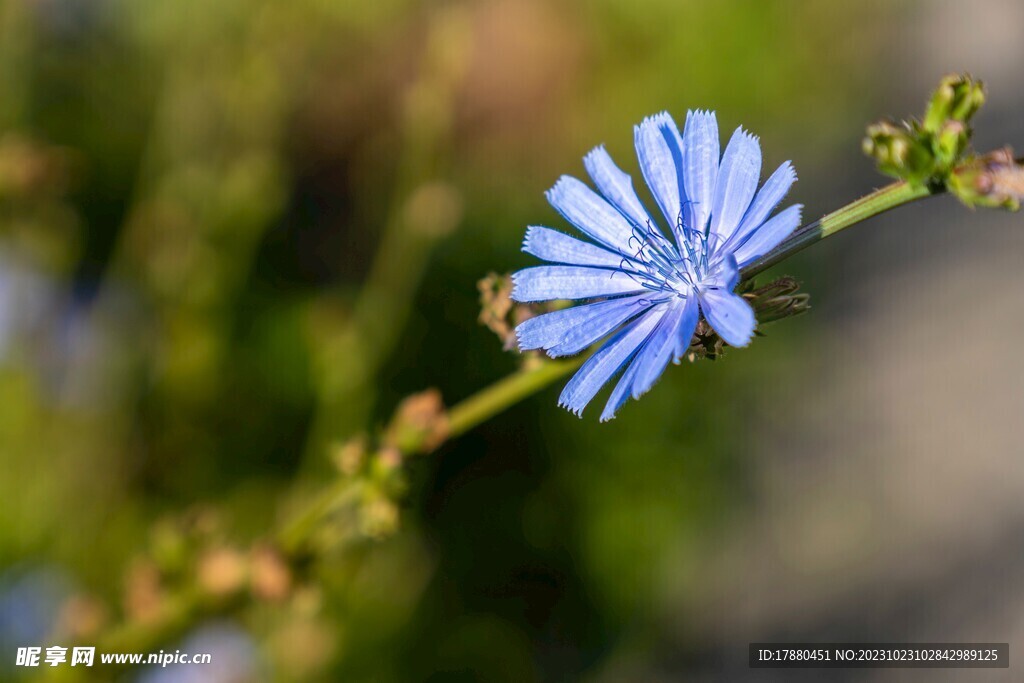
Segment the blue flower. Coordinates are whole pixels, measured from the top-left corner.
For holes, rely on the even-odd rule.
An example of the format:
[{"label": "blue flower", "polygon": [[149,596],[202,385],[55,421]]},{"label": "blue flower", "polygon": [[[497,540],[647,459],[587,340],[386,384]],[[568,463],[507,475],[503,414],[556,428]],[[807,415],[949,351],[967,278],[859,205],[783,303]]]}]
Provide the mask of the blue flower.
[{"label": "blue flower", "polygon": [[647,118],[633,130],[641,172],[671,232],[665,233],[637,196],[630,177],[616,166],[602,145],[583,158],[585,167],[600,194],[573,177],[563,176],[546,195],[555,210],[593,241],[584,241],[546,227],[529,227],[522,250],[552,264],[527,268],[514,274],[512,298],[520,302],[599,299],[528,319],[515,329],[521,350],[542,349],[552,358],[577,354],[608,335],[609,339],[583,364],[564,389],[558,403],[578,415],[615,374],[625,368],[600,418],[610,420],[629,396],[636,398],[647,392],[672,360],[678,362],[686,353],[701,315],[726,343],[738,348],[749,344],[757,322],[751,306],[734,291],[742,268],[778,245],[800,224],[801,205],[793,205],[769,218],[797,178],[789,161],[781,165],[758,191],[762,155],[757,138],[738,128],[720,157],[717,121],[713,112],[688,112],[683,134],[666,112]]}]

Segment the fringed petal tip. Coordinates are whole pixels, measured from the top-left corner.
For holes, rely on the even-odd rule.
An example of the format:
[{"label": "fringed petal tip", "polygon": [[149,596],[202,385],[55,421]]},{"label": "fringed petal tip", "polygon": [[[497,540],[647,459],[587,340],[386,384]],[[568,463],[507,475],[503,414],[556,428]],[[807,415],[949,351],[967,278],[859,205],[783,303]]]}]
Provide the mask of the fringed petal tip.
[{"label": "fringed petal tip", "polygon": [[734,130],[733,135],[738,135],[760,146],[760,139],[757,135],[746,129],[741,125]]},{"label": "fringed petal tip", "polygon": [[655,114],[647,116],[638,124],[634,125],[634,141],[635,143],[641,140],[645,130],[652,128],[662,131],[666,129],[672,132],[673,137],[680,135],[678,127],[674,119],[668,111],[662,111]]},{"label": "fringed petal tip", "polygon": [[535,230],[534,226],[529,226],[527,229],[521,244],[521,251],[529,254],[529,247],[531,240],[531,235]]},{"label": "fringed petal tip", "polygon": [[687,120],[694,119],[698,119],[711,120],[717,125],[716,111],[708,109],[693,109],[691,110],[687,110]]},{"label": "fringed petal tip", "polygon": [[514,301],[521,303],[523,303],[518,297],[519,291],[518,278],[521,271],[516,272],[511,274],[510,278],[512,282],[512,289],[510,294],[510,298]]},{"label": "fringed petal tip", "polygon": [[585,406],[573,407],[569,402],[569,401],[560,397],[558,404],[558,406],[566,410],[578,418],[582,419],[583,413]]},{"label": "fringed petal tip", "polygon": [[668,124],[674,125],[674,120],[671,115],[667,110],[664,110],[648,116],[643,119],[641,123],[634,126],[634,131],[638,131],[642,126],[649,125],[660,126]]},{"label": "fringed petal tip", "polygon": [[551,203],[554,204],[558,196],[565,191],[566,185],[577,179],[567,174],[562,174],[555,182],[544,194],[545,198]]},{"label": "fringed petal tip", "polygon": [[524,343],[522,338],[523,332],[523,323],[521,323],[513,329],[516,345],[516,349],[521,353],[525,351],[533,350],[537,347],[524,347]]},{"label": "fringed petal tip", "polygon": [[589,164],[594,162],[598,158],[607,154],[606,148],[604,143],[601,143],[592,148],[583,158],[585,167]]},{"label": "fringed petal tip", "polygon": [[779,166],[778,171],[787,174],[790,179],[790,185],[798,180],[798,175],[791,160],[786,160]]}]

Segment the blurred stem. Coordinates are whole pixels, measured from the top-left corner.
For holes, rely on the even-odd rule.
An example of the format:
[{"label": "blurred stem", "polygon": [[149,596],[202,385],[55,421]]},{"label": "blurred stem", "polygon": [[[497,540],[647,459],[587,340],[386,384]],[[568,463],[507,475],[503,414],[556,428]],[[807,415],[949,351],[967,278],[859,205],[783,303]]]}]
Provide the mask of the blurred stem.
[{"label": "blurred stem", "polygon": [[318,528],[318,524],[335,510],[358,497],[358,490],[348,478],[339,478],[309,504],[300,510],[296,516],[285,524],[284,528],[277,535],[277,543],[287,557],[295,558],[300,556],[308,547]]},{"label": "blurred stem", "polygon": [[32,73],[32,50],[35,34],[31,19],[32,8],[29,3],[15,1],[0,3],[0,132],[25,125],[29,99],[29,91],[28,74]]},{"label": "blurred stem", "polygon": [[742,279],[747,280],[805,248],[848,227],[894,208],[944,191],[943,187],[929,186],[914,186],[902,180],[879,189],[797,230],[774,250],[752,263],[742,271]]},{"label": "blurred stem", "polygon": [[[449,440],[460,436],[577,369],[588,356],[584,354],[573,359],[556,361],[548,360],[537,360],[458,403],[447,411],[447,428],[444,433],[444,439]],[[358,498],[359,490],[348,477],[341,477],[289,520],[277,536],[279,546],[288,558],[301,558],[312,548],[314,537],[323,521]],[[423,432],[402,445],[403,456],[432,451],[439,446],[429,433]]]}]

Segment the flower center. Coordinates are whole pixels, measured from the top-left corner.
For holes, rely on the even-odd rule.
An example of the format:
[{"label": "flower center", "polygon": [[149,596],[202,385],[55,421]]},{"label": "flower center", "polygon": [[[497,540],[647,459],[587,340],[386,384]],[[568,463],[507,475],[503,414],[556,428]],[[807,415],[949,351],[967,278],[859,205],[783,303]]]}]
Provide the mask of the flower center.
[{"label": "flower center", "polygon": [[708,237],[703,231],[687,228],[680,222],[677,231],[679,237],[677,246],[664,237],[658,229],[650,225],[643,227],[635,227],[629,244],[636,249],[633,255],[634,268],[639,267],[640,282],[646,288],[667,294],[673,294],[685,298],[691,295],[694,289],[698,288],[709,272],[711,250]]}]

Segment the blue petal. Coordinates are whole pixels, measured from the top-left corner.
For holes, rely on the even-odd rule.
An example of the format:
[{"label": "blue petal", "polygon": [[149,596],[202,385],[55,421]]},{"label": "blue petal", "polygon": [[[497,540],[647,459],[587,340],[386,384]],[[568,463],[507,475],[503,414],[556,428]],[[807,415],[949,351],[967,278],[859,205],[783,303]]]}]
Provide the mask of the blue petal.
[{"label": "blue petal", "polygon": [[796,174],[791,164],[787,161],[781,165],[768,179],[757,194],[738,227],[724,248],[731,249],[743,242],[749,234],[760,226],[784,198],[796,180]]},{"label": "blue petal", "polygon": [[681,186],[680,170],[683,162],[682,149],[682,140],[675,122],[666,111],[647,118],[639,125],[634,127],[634,140],[640,167],[646,182],[673,231],[677,230],[682,217],[682,204],[685,194]]},{"label": "blue petal", "polygon": [[601,388],[628,361],[651,332],[665,312],[666,306],[658,306],[624,328],[589,358],[570,380],[560,395],[559,404],[577,415],[581,415],[583,410]]},{"label": "blue petal", "polygon": [[633,228],[623,215],[600,196],[579,180],[570,176],[562,176],[558,182],[547,192],[546,196],[551,204],[564,218],[593,239],[623,254],[629,254],[629,241],[633,234]]},{"label": "blue petal", "polygon": [[527,231],[523,245],[523,251],[546,261],[571,265],[611,268],[619,268],[623,263],[624,259],[622,255],[572,237],[546,227],[530,226]]},{"label": "blue petal", "polygon": [[697,296],[690,296],[685,301],[685,309],[681,320],[677,328],[676,342],[674,360],[677,362],[686,354],[691,344],[693,337],[699,318],[699,309]]},{"label": "blue petal", "polygon": [[680,324],[684,322],[688,306],[683,300],[677,300],[663,318],[633,362],[638,368],[632,384],[632,397],[637,399],[649,390],[664,371],[669,362],[675,355]]},{"label": "blue petal", "polygon": [[651,305],[651,301],[645,293],[591,304],[580,305],[548,313],[526,320],[515,329],[520,350],[545,349],[553,357],[568,355],[581,351]]},{"label": "blue petal", "polygon": [[712,209],[710,233],[718,235],[715,244],[723,244],[737,229],[757,190],[761,167],[761,152],[757,138],[738,127],[727,146],[722,158]]},{"label": "blue petal", "polygon": [[756,320],[753,309],[741,296],[724,289],[710,289],[702,292],[700,302],[705,318],[722,339],[732,346],[737,347],[742,347],[747,345],[752,337],[756,324]]},{"label": "blue petal", "polygon": [[612,392],[600,418],[602,422],[613,419],[618,409],[623,405],[630,395],[636,400],[649,390],[661,375],[672,358],[682,356],[678,351],[679,339],[685,337],[684,351],[688,347],[698,320],[698,307],[697,300],[694,296],[683,300],[676,300],[638,351]]},{"label": "blue petal", "polygon": [[631,275],[619,270],[573,266],[537,266],[518,271],[512,275],[513,283],[512,299],[519,302],[545,301],[563,299],[581,299],[647,291]]},{"label": "blue petal", "polygon": [[685,214],[688,228],[703,231],[707,226],[713,203],[718,174],[720,157],[720,147],[716,117],[714,112],[688,112],[683,134],[683,178],[687,201]]},{"label": "blue petal", "polygon": [[636,400],[649,390],[661,375],[672,358],[681,354],[675,353],[678,345],[677,340],[685,336],[686,342],[684,349],[688,347],[698,320],[698,308],[696,296],[683,300],[678,300],[671,305],[656,327],[639,349],[610,396],[600,418],[602,422],[613,419],[618,409],[623,405],[630,395]]},{"label": "blue petal", "polygon": [[616,413],[628,399],[630,395],[630,391],[639,366],[635,358],[629,365],[614,388],[604,408],[600,417],[600,422],[606,422],[614,418]]},{"label": "blue petal", "polygon": [[635,192],[630,176],[619,169],[603,146],[598,146],[584,157],[584,166],[600,192],[616,208],[635,226],[645,227],[654,223]]},{"label": "blue petal", "polygon": [[800,225],[802,206],[798,204],[788,207],[753,231],[749,237],[735,252],[735,257],[741,268],[775,248]]},{"label": "blue petal", "polygon": [[716,261],[712,263],[711,267],[703,282],[705,286],[730,291],[734,290],[740,279],[739,266],[735,256],[731,253],[727,252],[717,257]]}]

